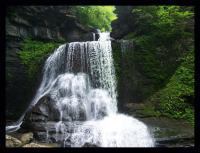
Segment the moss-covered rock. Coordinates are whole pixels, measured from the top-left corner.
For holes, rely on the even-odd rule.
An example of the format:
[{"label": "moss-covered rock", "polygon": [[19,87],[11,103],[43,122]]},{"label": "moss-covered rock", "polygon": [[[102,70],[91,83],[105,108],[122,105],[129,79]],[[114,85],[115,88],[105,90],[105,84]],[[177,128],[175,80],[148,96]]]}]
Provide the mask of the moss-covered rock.
[{"label": "moss-covered rock", "polygon": [[168,116],[168,117],[185,119],[189,121],[190,123],[194,124],[194,104],[193,106],[194,100],[194,53],[195,52],[191,51],[181,58],[182,63],[181,64],[178,68],[165,87],[153,95],[149,100],[151,102],[155,105],[157,105],[156,109],[162,113],[164,115]]},{"label": "moss-covered rock", "polygon": [[22,51],[18,52],[21,62],[25,65],[27,72],[28,75],[30,79],[34,78],[36,75],[36,73],[41,69],[38,69],[42,67],[45,60],[49,55],[51,53],[62,43],[54,42],[44,42],[33,40],[29,38],[26,38],[22,43],[21,50]]},{"label": "moss-covered rock", "polygon": [[[119,94],[121,98],[119,101],[120,105],[125,106],[126,103],[147,103],[143,109],[136,112],[142,116],[154,116],[163,115],[174,118],[181,119],[181,118],[186,119],[193,124],[194,120],[194,110],[193,106],[194,98],[194,60],[192,51],[194,44],[194,13],[192,7],[170,6],[151,6],[147,7],[139,6],[132,7],[120,6],[115,8],[119,19],[113,22],[113,29],[111,36],[116,39],[120,39],[132,41],[134,45],[123,53],[123,57],[119,54],[114,55],[115,64],[118,74],[118,83],[120,87]],[[116,48],[113,48],[114,52],[120,50],[120,47]],[[192,54],[187,56],[187,53]]]}]

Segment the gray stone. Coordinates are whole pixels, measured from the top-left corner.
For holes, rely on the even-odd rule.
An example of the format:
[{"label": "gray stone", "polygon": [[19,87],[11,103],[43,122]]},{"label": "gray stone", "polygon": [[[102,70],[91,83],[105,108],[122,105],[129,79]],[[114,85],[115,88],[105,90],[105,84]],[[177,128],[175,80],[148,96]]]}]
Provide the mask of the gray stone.
[{"label": "gray stone", "polygon": [[34,132],[35,131],[40,131],[43,132],[41,131],[46,132],[48,128],[49,133],[50,132],[55,132],[56,131],[55,127],[55,123],[57,122],[51,122],[53,121],[49,122],[45,122],[47,123],[41,122],[33,122],[32,124]]},{"label": "gray stone", "polygon": [[6,24],[6,35],[17,37],[20,37],[18,29],[18,27],[10,24]]},{"label": "gray stone", "polygon": [[60,132],[56,133],[54,130],[54,133],[46,131],[47,132],[35,132],[35,138],[39,141],[44,143],[48,142],[49,143],[62,143],[64,141],[65,137],[63,133],[58,133]]},{"label": "gray stone", "polygon": [[25,38],[31,35],[28,34],[28,31],[25,27],[21,26],[17,27],[19,28],[19,31],[20,37]]}]

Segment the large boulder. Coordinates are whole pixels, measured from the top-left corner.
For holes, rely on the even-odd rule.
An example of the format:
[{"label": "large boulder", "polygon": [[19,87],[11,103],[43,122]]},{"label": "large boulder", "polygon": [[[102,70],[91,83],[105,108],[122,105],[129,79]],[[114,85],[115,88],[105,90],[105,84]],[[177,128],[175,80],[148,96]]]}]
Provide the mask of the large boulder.
[{"label": "large boulder", "polygon": [[[61,116],[59,109],[58,109],[55,101],[46,95],[45,97],[41,98],[36,105],[29,109],[30,110],[26,113],[22,127],[24,129],[28,129],[32,131],[33,131],[35,137],[38,141],[43,142],[49,142],[53,143],[58,142],[63,142],[65,138],[65,134],[63,133],[72,133],[73,127],[73,123],[70,122],[74,120],[73,115],[68,112],[63,113],[62,123],[60,120],[60,114]],[[85,113],[84,113],[78,118],[77,118],[76,122],[79,122],[87,120],[86,119]],[[26,140],[24,136],[24,141],[28,141],[28,137]]]},{"label": "large boulder", "polygon": [[16,138],[13,137],[9,135],[6,135],[6,147],[21,147],[22,146],[22,142]]}]

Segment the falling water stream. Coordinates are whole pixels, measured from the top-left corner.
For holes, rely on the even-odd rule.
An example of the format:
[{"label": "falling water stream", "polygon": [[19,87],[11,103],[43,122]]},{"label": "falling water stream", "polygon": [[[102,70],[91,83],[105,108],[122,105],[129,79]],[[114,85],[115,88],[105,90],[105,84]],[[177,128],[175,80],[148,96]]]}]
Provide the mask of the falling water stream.
[{"label": "falling water stream", "polygon": [[[58,142],[62,141],[65,147],[81,147],[86,144],[90,144],[101,147],[154,147],[154,141],[148,130],[147,126],[145,124],[134,118],[123,114],[118,113],[117,106],[117,95],[116,88],[115,71],[113,63],[111,43],[109,39],[109,33],[100,33],[99,41],[74,42],[62,45],[54,51],[54,53],[49,56],[45,63],[43,77],[41,84],[35,96],[28,109],[34,107],[41,98],[47,95],[51,98],[54,106],[59,112],[59,121],[55,122],[56,135],[57,133],[56,141]],[[23,114],[19,121],[14,125],[6,127],[6,131],[9,132],[15,131],[20,128],[24,116]],[[48,141],[49,137],[49,129],[47,128],[46,140]],[[61,132],[62,137],[58,136]]]}]

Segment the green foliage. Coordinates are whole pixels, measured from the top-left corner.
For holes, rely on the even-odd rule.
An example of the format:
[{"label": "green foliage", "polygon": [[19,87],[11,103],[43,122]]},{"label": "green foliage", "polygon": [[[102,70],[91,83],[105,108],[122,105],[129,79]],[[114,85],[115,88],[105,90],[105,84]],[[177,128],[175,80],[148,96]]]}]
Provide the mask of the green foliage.
[{"label": "green foliage", "polygon": [[[164,88],[151,97],[150,101],[154,102],[155,103],[159,103],[159,107],[158,107],[161,113],[165,115],[170,117],[177,118],[185,119],[194,124],[194,112],[193,108],[194,92],[194,52],[190,51],[187,55],[182,58],[181,59],[182,63],[181,64],[176,71],[169,81],[165,88]],[[189,99],[186,97],[190,97]]]},{"label": "green foliage", "polygon": [[155,108],[152,104],[148,103],[144,105],[142,109],[137,111],[138,114],[139,112],[142,116],[155,117],[160,117],[162,114],[157,110],[155,110]]},{"label": "green foliage", "polygon": [[135,7],[132,12],[135,18],[136,18],[135,25],[136,27],[140,27],[140,30],[136,30],[138,34],[139,33],[150,32],[154,32],[160,30],[167,33],[174,32],[178,30],[180,33],[180,31],[184,32],[185,28],[194,28],[191,26],[192,27],[188,27],[188,23],[193,21],[192,19],[194,14],[193,9],[192,7],[171,6],[150,6],[146,7],[138,6],[139,7]]},{"label": "green foliage", "polygon": [[22,44],[21,49],[22,50],[18,53],[19,55],[19,59],[20,57],[21,61],[25,66],[27,70],[28,76],[29,78],[33,78],[38,70],[39,66],[41,66],[41,65],[44,60],[44,58],[48,56],[55,48],[59,46],[59,43],[55,42],[49,42],[47,43],[30,39],[31,38],[26,38]]},{"label": "green foliage", "polygon": [[[127,53],[128,57],[126,63],[131,62],[135,64],[135,66],[141,75],[150,80],[150,84],[147,88],[144,82],[138,78],[142,94],[145,98],[151,95],[155,92],[161,88],[168,82],[169,78],[173,75],[174,71],[180,63],[179,57],[185,52],[190,49],[194,42],[193,37],[193,30],[194,24],[193,17],[194,13],[192,7],[174,6],[135,6],[132,11],[132,15],[134,16],[133,31],[125,36],[123,39],[132,39],[135,46],[133,50],[134,54]],[[131,76],[131,68],[127,70],[127,76]]]},{"label": "green foliage", "polygon": [[76,6],[73,10],[73,14],[77,17],[82,24],[85,24],[93,27],[96,28],[100,29],[102,31],[111,31],[111,22],[117,18],[115,13],[112,12],[116,9],[115,8],[114,6]]},{"label": "green foliage", "polygon": [[[185,20],[186,20],[192,17],[194,13],[190,11],[185,11],[187,10],[183,9],[179,6],[160,6],[157,11],[157,14],[160,22],[157,22],[157,24],[153,23],[157,26],[163,25],[162,24],[171,26],[176,25],[182,25],[184,19]],[[181,24],[179,22],[180,20]]]},{"label": "green foliage", "polygon": [[[177,6],[134,6],[132,10],[131,18],[135,20],[128,24],[132,23],[133,30],[126,35],[123,39],[128,39],[134,41],[134,48],[123,54],[123,65],[126,65],[122,76],[124,80],[128,80],[124,88],[128,89],[132,93],[137,95],[137,97],[142,97],[142,100],[148,102],[141,112],[145,115],[156,116],[166,116],[178,119],[185,119],[194,125],[194,110],[193,106],[194,96],[194,46],[194,16],[193,7]],[[120,23],[124,25],[129,23]]]},{"label": "green foliage", "polygon": [[[175,49],[176,45],[180,43],[181,43],[182,47],[187,49],[185,50],[189,50],[187,46],[191,46],[193,42],[191,38],[193,38],[194,22],[193,18],[194,14],[194,12],[192,12],[192,7],[170,6],[151,6],[147,7],[135,7],[132,12],[135,18],[135,25],[134,25],[136,30],[134,31],[135,39],[140,39],[140,37],[144,37],[144,41],[148,40],[148,44],[153,42],[153,44],[149,44],[149,46],[154,45],[150,48],[155,48],[156,46],[160,46],[163,44],[166,49]],[[148,36],[149,36],[151,41],[149,41]]]}]

